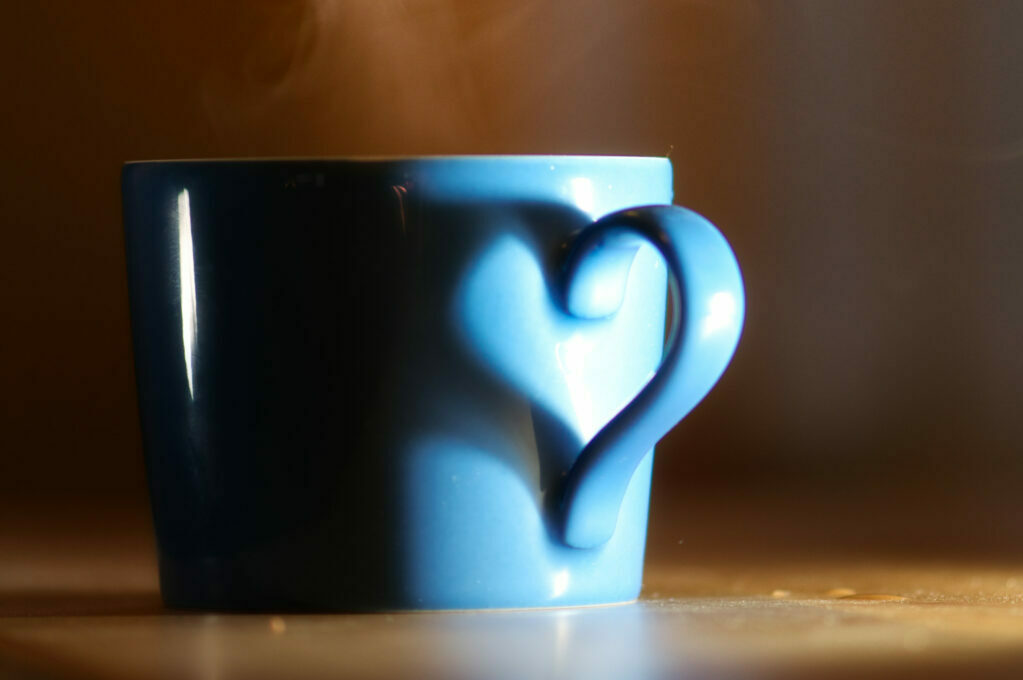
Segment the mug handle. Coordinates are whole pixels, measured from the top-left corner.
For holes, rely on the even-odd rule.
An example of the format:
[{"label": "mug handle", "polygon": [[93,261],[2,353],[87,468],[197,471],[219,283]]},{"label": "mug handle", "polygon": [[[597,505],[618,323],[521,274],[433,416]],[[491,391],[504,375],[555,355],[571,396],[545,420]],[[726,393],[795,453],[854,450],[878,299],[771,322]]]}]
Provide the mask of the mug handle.
[{"label": "mug handle", "polygon": [[558,509],[563,542],[575,548],[593,548],[606,542],[614,533],[622,501],[635,470],[652,446],[700,402],[720,378],[736,349],[743,323],[745,302],[743,285],[738,263],[724,236],[707,220],[694,212],[675,206],[645,206],[612,213],[594,222],[575,237],[562,268],[559,291],[564,309],[575,317],[602,318],[616,311],[624,298],[625,285],[611,285],[612,281],[624,281],[641,237],[657,248],[667,264],[671,289],[671,321],[661,366],[637,396],[587,443],[566,476]]}]

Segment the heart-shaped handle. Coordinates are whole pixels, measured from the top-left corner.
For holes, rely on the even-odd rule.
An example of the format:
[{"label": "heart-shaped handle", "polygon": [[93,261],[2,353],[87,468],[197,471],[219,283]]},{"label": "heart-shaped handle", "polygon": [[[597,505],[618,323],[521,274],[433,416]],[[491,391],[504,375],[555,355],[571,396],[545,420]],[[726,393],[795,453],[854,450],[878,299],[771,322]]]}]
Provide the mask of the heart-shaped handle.
[{"label": "heart-shaped handle", "polygon": [[623,259],[630,263],[638,235],[656,247],[667,263],[672,294],[671,324],[662,362],[652,380],[585,447],[569,471],[562,490],[559,519],[564,543],[575,548],[593,548],[606,542],[614,533],[622,500],[637,466],[654,444],[697,405],[722,375],[737,346],[744,318],[744,291],[738,263],[724,236],[707,220],[694,212],[675,206],[648,206],[612,213],[591,224],[574,239],[564,266],[560,292],[565,310],[578,317],[595,318],[613,313],[621,303],[622,287],[608,283],[620,275]]}]

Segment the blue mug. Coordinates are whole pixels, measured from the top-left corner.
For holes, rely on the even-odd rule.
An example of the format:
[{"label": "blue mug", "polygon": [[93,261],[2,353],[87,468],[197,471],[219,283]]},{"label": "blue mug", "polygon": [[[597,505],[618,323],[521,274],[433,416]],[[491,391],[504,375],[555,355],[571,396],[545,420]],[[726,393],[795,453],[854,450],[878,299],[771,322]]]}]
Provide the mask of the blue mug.
[{"label": "blue mug", "polygon": [[164,601],[170,607],[224,610],[400,610],[540,607],[624,602],[639,596],[654,444],[707,394],[723,372],[737,345],[744,316],[744,292],[737,262],[724,237],[703,217],[672,205],[672,168],[666,158],[554,156],[480,157],[345,160],[160,161],[125,164],[122,180],[127,262],[139,405]]}]

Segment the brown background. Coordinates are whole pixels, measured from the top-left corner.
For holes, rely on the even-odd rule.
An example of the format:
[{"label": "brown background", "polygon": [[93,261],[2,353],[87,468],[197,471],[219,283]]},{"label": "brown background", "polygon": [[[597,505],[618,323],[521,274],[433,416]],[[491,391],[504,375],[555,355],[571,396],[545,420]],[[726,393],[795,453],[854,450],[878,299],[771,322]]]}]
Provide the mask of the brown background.
[{"label": "brown background", "polygon": [[119,165],[129,159],[236,156],[462,153],[573,153],[670,155],[676,168],[676,200],[710,217],[728,235],[744,268],[748,294],[748,323],[736,360],[719,386],[660,448],[653,512],[661,527],[685,519],[687,496],[713,497],[723,510],[743,503],[755,530],[758,505],[797,504],[808,512],[831,513],[851,541],[876,537],[898,546],[1023,552],[1023,353],[1023,267],[1023,2],[857,1],[820,0],[473,2],[214,2],[172,1],[7,3],[0,19],[0,263],[0,494],[61,498],[138,502],[145,493],[135,402],[119,207]]}]

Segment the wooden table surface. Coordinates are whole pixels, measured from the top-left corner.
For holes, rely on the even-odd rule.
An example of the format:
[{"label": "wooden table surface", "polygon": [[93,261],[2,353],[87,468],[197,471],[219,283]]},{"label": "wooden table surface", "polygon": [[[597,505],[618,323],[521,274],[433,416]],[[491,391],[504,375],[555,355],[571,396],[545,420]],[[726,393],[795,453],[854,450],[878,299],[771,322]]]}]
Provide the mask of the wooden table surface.
[{"label": "wooden table surface", "polygon": [[[834,541],[822,540],[818,551],[804,534],[786,542],[744,540],[737,517],[749,517],[749,506],[714,521],[685,524],[660,518],[652,527],[643,597],[635,604],[558,610],[364,615],[247,615],[182,613],[162,610],[158,594],[152,536],[144,507],[85,505],[54,510],[50,504],[23,504],[0,513],[0,676],[72,678],[198,678],[413,677],[464,678],[858,677],[881,674],[896,677],[1023,677],[1023,560],[988,554],[942,556],[934,551],[834,550]],[[707,518],[714,514],[713,503],[695,504],[690,515]],[[783,531],[784,518],[760,528]],[[713,543],[705,537],[723,534],[732,539]]]}]

